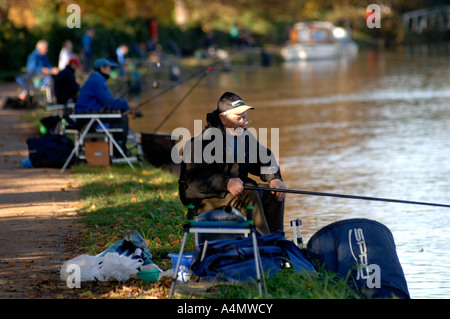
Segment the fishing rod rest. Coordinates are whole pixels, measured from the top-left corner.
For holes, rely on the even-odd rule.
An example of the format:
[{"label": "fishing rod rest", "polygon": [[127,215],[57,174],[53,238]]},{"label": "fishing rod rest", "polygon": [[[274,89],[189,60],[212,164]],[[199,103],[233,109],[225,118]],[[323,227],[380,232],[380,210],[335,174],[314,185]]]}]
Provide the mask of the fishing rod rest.
[{"label": "fishing rod rest", "polygon": [[290,224],[293,229],[293,236],[295,244],[299,247],[301,247],[303,244],[303,240],[301,236],[300,227],[302,224],[302,220],[300,219],[295,219],[290,221]]}]

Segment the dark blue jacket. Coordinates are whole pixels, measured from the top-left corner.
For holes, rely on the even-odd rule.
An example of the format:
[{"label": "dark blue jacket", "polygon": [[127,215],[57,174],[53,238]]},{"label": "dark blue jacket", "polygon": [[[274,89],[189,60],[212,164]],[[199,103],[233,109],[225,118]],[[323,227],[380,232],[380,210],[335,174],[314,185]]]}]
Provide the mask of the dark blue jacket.
[{"label": "dark blue jacket", "polygon": [[88,79],[82,87],[78,98],[76,104],[75,110],[78,112],[100,111],[105,105],[104,111],[111,110],[119,110],[122,112],[129,110],[127,99],[118,99],[113,97],[106,83],[106,79],[97,70],[90,75]]},{"label": "dark blue jacket", "polygon": [[41,72],[43,67],[51,68],[52,67],[50,63],[47,55],[42,55],[36,48],[28,57],[26,67],[29,74],[35,73],[39,73]]},{"label": "dark blue jacket", "polygon": [[70,65],[67,65],[64,70],[60,71],[55,77],[54,84],[54,89],[58,104],[64,104],[70,100],[76,101],[77,97],[80,87],[76,80],[74,71]]}]

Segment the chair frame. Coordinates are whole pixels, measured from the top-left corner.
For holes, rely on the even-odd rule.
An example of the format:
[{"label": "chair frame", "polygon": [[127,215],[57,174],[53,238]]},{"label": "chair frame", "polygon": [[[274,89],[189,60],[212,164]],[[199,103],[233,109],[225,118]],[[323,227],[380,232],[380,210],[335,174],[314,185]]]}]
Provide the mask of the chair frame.
[{"label": "chair frame", "polygon": [[[251,206],[247,207],[247,221],[240,222],[236,221],[194,221],[194,217],[195,209],[193,205],[188,205],[187,221],[184,227],[184,234],[177,261],[174,271],[173,279],[169,295],[169,299],[172,298],[177,281],[179,266],[180,268],[181,260],[183,254],[189,233],[211,233],[234,234],[243,234],[252,236],[252,241],[255,265],[255,271],[259,294],[261,298],[263,297],[262,286],[264,286],[265,293],[267,294],[263,269],[259,253],[259,249],[256,236],[256,228],[253,222],[253,207]],[[202,256],[206,250],[206,243],[204,249]]]},{"label": "chair frame", "polygon": [[94,113],[90,114],[69,114],[70,118],[75,119],[89,119],[88,124],[83,128],[82,132],[75,145],[70,155],[61,170],[61,174],[65,170],[75,154],[78,153],[79,148],[90,129],[92,125],[96,122],[100,125],[102,132],[108,137],[110,141],[117,149],[121,155],[133,170],[136,170],[130,160],[126,155],[123,150],[114,138],[110,132],[111,130],[105,127],[104,123],[100,120],[103,119],[120,118],[122,115],[119,113]]}]

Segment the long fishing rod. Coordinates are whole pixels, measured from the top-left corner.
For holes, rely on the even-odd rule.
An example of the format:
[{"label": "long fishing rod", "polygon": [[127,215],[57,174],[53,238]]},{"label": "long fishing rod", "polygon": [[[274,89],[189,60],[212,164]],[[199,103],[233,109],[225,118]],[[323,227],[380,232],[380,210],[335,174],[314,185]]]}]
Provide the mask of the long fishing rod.
[{"label": "long fishing rod", "polygon": [[195,83],[190,89],[168,114],[155,129],[154,132],[157,132],[159,129],[167,120],[173,113],[184,101],[192,92],[198,85],[203,78],[204,77],[212,70],[212,67],[208,67],[207,69],[203,71],[203,72],[199,77]]},{"label": "long fishing rod", "polygon": [[263,191],[280,192],[297,194],[318,196],[333,197],[355,199],[373,201],[377,201],[397,203],[406,204],[421,205],[430,206],[443,207],[450,208],[450,204],[444,204],[434,203],[415,201],[410,201],[394,199],[383,198],[364,196],[349,195],[345,194],[328,193],[308,191],[301,190],[285,189],[265,187],[256,186],[248,185],[244,185],[244,189]]},{"label": "long fishing rod", "polygon": [[[110,98],[105,102],[100,111],[100,113],[103,113],[107,107],[111,108],[121,99],[125,97],[125,95],[129,93],[129,89],[126,90],[121,94],[117,97],[113,97],[120,91],[121,91],[125,84],[128,84],[128,81],[123,81],[116,90],[114,94],[112,94]],[[152,68],[148,67],[146,71],[142,74],[144,75],[139,76],[139,79],[135,80],[136,83],[142,78],[146,76]],[[114,99],[115,99],[114,103],[110,104],[112,105],[107,105]],[[159,61],[155,66],[159,68],[160,66]]]},{"label": "long fishing rod", "polygon": [[179,81],[173,84],[165,89],[161,91],[157,94],[139,103],[140,105],[141,106],[146,104],[162,95],[176,87],[187,81],[200,75],[202,77],[206,74],[210,72],[212,68],[210,65],[206,70],[202,70],[193,74],[182,81]]}]

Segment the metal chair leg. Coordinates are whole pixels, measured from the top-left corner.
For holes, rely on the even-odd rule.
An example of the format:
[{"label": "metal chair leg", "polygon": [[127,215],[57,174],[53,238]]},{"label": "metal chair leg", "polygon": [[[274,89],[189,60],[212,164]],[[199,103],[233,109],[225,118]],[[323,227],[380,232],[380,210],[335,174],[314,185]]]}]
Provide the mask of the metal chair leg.
[{"label": "metal chair leg", "polygon": [[174,272],[173,279],[171,287],[169,294],[169,299],[171,299],[173,295],[174,289],[177,281],[178,273],[182,257],[187,239],[188,233],[189,233],[189,229],[187,229],[184,234],[182,243],[178,257],[178,258]]},{"label": "metal chair leg", "polygon": [[259,248],[257,243],[256,234],[253,228],[252,231],[252,239],[254,255],[255,264],[255,268],[257,280],[259,294],[261,298],[263,298],[262,287],[263,285],[264,287],[264,292],[267,296],[267,290],[265,282],[264,270],[262,264],[262,263],[259,252]]}]

